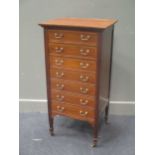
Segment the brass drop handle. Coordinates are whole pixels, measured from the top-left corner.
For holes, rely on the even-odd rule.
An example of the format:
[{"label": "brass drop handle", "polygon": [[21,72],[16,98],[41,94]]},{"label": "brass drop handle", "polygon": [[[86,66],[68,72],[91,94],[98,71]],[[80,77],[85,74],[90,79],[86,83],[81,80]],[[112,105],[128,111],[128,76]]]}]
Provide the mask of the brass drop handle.
[{"label": "brass drop handle", "polygon": [[60,102],[64,100],[64,96],[62,95],[56,95],[56,97],[57,101],[61,101]]},{"label": "brass drop handle", "polygon": [[86,94],[88,93],[88,88],[82,88],[81,86],[80,91],[81,93]]},{"label": "brass drop handle", "polygon": [[80,54],[84,56],[87,56],[90,52],[90,50],[89,49],[83,50],[85,49],[80,49]]},{"label": "brass drop handle", "polygon": [[89,67],[89,63],[86,63],[80,62],[80,67],[84,69],[88,68]]},{"label": "brass drop handle", "polygon": [[83,82],[87,82],[89,79],[89,77],[87,76],[80,75],[80,80]]},{"label": "brass drop handle", "polygon": [[84,117],[85,116],[89,113],[86,111],[80,111],[80,115]]},{"label": "brass drop handle", "polygon": [[64,63],[63,59],[56,59],[55,61],[56,65],[62,65]]},{"label": "brass drop handle", "polygon": [[56,84],[57,89],[61,90],[64,89],[64,84]]},{"label": "brass drop handle", "polygon": [[63,112],[65,108],[60,106],[57,106],[57,110],[60,112]]},{"label": "brass drop handle", "polygon": [[54,35],[56,39],[60,39],[63,38],[64,34],[63,36],[63,33],[54,33]]},{"label": "brass drop handle", "polygon": [[88,104],[88,100],[86,100],[80,99],[80,104],[83,105],[87,105]]},{"label": "brass drop handle", "polygon": [[61,78],[64,76],[64,72],[56,72],[56,77]]},{"label": "brass drop handle", "polygon": [[90,35],[86,35],[82,34],[81,33],[80,38],[82,41],[88,41],[90,39]]},{"label": "brass drop handle", "polygon": [[63,52],[64,48],[62,47],[58,48],[60,47],[56,47],[55,50],[56,53],[60,53]]}]

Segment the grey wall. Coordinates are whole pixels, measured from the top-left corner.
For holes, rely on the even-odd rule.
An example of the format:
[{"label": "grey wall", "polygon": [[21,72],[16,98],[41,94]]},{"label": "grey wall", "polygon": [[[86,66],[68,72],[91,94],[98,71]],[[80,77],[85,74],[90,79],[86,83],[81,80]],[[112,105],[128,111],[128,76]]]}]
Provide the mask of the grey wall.
[{"label": "grey wall", "polygon": [[20,0],[20,99],[46,99],[45,75],[43,38],[43,32],[42,28],[38,26],[39,22],[49,19],[61,17],[103,18],[112,18],[120,20],[115,26],[114,43],[112,73],[111,96],[111,101],[134,101],[134,49],[134,0]]}]

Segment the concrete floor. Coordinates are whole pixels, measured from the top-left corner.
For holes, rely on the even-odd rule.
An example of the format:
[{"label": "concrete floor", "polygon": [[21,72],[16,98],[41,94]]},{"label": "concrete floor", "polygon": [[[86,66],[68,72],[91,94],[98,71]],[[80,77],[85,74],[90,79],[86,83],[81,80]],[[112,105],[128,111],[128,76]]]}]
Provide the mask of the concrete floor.
[{"label": "concrete floor", "polygon": [[110,125],[105,125],[102,121],[101,126],[99,133],[99,137],[98,146],[95,148],[91,148],[90,145],[92,141],[92,131],[91,127],[87,123],[66,118],[62,117],[56,117],[54,125],[55,129],[55,136],[51,137],[48,131],[48,123],[47,114],[39,113],[27,113],[23,114],[20,114],[20,155],[134,155],[135,149],[135,139],[134,128],[135,130],[134,123],[134,116],[110,116]]}]

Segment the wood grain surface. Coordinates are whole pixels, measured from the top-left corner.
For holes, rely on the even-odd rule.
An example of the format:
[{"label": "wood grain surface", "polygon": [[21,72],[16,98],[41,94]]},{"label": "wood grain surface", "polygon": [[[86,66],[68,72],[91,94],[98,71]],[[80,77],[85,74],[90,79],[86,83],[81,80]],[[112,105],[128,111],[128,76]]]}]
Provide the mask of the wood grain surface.
[{"label": "wood grain surface", "polygon": [[54,90],[53,88],[52,93],[52,95],[51,96],[53,100],[59,102],[60,104],[64,102],[65,102],[69,103],[73,105],[85,107],[89,107],[95,109],[95,103],[96,105],[95,97],[90,96],[76,93],[66,91]]},{"label": "wood grain surface", "polygon": [[82,45],[81,46],[79,45],[68,45],[60,43],[61,44],[53,43],[49,43],[49,50],[50,54],[57,56],[69,57],[83,59],[88,59],[95,60],[97,56],[97,48],[95,47],[90,47]]},{"label": "wood grain surface", "polygon": [[96,77],[95,73],[90,72],[86,71],[82,71],[72,70],[57,68],[52,67],[50,70],[51,76],[53,78],[61,79],[66,80],[70,80],[75,82],[79,81],[78,82],[88,83],[95,84],[96,82]]},{"label": "wood grain surface", "polygon": [[53,19],[40,23],[41,26],[59,26],[74,27],[92,28],[100,29],[104,29],[111,26],[117,22],[117,20],[113,19],[94,19],[90,18],[92,19],[86,18],[60,18],[58,19]]},{"label": "wood grain surface", "polygon": [[78,44],[83,45],[96,46],[97,44],[97,42],[98,34],[94,32],[86,31],[80,31],[64,30],[52,30],[54,29],[48,31],[49,41],[50,42],[60,43],[71,44]]}]

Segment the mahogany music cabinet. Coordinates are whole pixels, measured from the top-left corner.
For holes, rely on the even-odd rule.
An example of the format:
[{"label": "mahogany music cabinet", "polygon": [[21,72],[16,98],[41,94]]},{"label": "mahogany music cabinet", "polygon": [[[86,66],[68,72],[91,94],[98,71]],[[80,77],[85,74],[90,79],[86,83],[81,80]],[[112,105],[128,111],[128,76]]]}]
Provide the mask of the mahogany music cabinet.
[{"label": "mahogany music cabinet", "polygon": [[[99,120],[104,114],[106,123],[108,119],[109,104],[110,84],[110,79],[112,56],[112,49],[113,39],[114,25],[118,20],[104,19],[95,19],[73,18],[63,18],[61,19],[56,19],[47,21],[40,24],[38,24],[44,28],[45,54],[47,87],[48,105],[48,113],[49,117],[50,131],[51,135],[53,135],[53,120],[56,115],[66,116],[71,118],[89,122],[92,126],[94,135],[92,147],[96,146],[97,142],[97,137]],[[100,96],[104,99],[101,103],[99,100]]]}]

